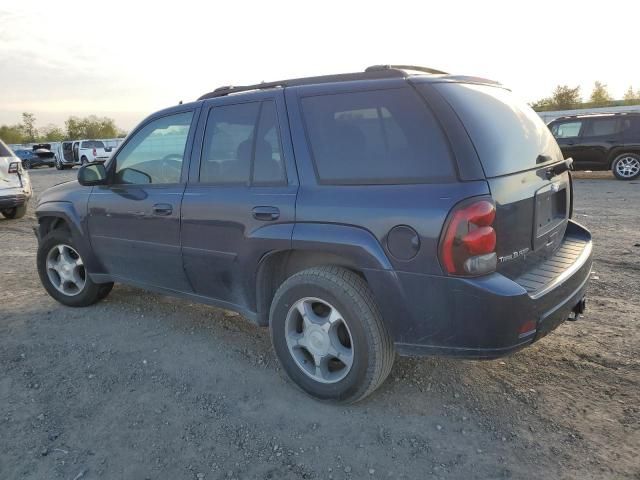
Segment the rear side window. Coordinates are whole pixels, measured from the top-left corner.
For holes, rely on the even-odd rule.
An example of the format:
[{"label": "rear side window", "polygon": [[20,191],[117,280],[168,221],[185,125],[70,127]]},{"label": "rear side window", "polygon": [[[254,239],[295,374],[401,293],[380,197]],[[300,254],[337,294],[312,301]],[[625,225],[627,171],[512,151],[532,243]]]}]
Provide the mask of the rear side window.
[{"label": "rear side window", "polygon": [[200,183],[226,184],[278,185],[285,183],[285,175],[280,144],[276,108],[273,101],[265,101],[213,107],[210,111],[207,122],[200,172]]},{"label": "rear side window", "polygon": [[554,124],[552,128],[552,132],[556,138],[569,138],[578,137],[580,133],[582,126],[582,121],[573,121],[575,122],[570,122]]},{"label": "rear side window", "polygon": [[618,130],[618,120],[614,117],[609,118],[592,119],[587,122],[583,136],[603,136],[616,134]]},{"label": "rear side window", "polygon": [[495,86],[459,83],[437,83],[436,88],[445,98],[457,113],[465,127],[477,151],[487,177],[494,177],[536,168],[540,155],[550,157],[557,162],[564,159],[553,135],[539,116],[524,102],[518,99],[508,90]]},{"label": "rear side window", "polygon": [[327,184],[384,184],[427,183],[452,178],[454,173],[450,150],[441,128],[421,98],[413,91],[407,88],[322,95],[301,98],[302,109],[319,182]]}]

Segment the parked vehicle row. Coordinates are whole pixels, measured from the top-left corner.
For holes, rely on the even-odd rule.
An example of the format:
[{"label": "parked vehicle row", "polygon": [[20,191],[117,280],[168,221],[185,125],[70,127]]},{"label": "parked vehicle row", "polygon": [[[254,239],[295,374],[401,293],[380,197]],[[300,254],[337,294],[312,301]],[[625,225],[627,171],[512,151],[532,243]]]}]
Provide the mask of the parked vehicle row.
[{"label": "parked vehicle row", "polygon": [[9,147],[0,140],[0,212],[5,218],[12,219],[22,218],[26,213],[28,203],[32,195],[32,189],[28,173],[23,168],[22,159],[16,156]]},{"label": "parked vehicle row", "polygon": [[640,177],[640,113],[618,113],[616,114],[597,114],[562,117],[550,122],[549,126],[563,153],[566,158],[573,158],[575,169],[611,170],[617,179],[624,180],[632,180]]},{"label": "parked vehicle row", "polygon": [[51,144],[36,144],[30,149],[17,149],[13,151],[17,157],[21,158],[22,165],[25,169],[29,169],[41,166],[46,166],[51,167],[55,166],[56,160],[55,155],[51,150]]},{"label": "parked vehicle row", "polygon": [[278,81],[243,87],[223,87],[202,96],[198,101],[165,109],[145,119],[107,163],[88,164],[79,169],[78,182],[63,183],[44,192],[37,207],[39,247],[37,261],[41,281],[49,294],[64,305],[87,306],[107,296],[116,281],[241,312],[247,318],[270,328],[274,349],[288,375],[304,391],[320,399],[353,402],[365,397],[382,383],[390,371],[396,352],[402,355],[440,354],[476,358],[493,358],[513,352],[540,339],[564,321],[581,313],[591,265],[592,242],[588,231],[572,220],[573,196],[569,167],[550,131],[536,113],[495,82],[418,67],[377,66],[358,73]]}]

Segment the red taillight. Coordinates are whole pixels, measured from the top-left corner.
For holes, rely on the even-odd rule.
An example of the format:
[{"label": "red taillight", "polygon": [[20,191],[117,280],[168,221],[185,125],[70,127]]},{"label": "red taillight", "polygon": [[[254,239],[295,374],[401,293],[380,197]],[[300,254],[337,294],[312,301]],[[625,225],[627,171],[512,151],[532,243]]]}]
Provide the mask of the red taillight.
[{"label": "red taillight", "polygon": [[442,237],[440,253],[442,263],[447,273],[454,275],[478,275],[495,271],[497,258],[495,253],[496,243],[496,233],[492,225],[495,218],[495,206],[490,200],[480,200],[469,204],[463,204],[454,211]]},{"label": "red taillight", "polygon": [[96,148],[93,148],[93,156],[95,157],[97,156],[97,152]]},{"label": "red taillight", "polygon": [[10,174],[17,173],[19,172],[19,168],[20,162],[11,162],[8,167],[8,173]]}]

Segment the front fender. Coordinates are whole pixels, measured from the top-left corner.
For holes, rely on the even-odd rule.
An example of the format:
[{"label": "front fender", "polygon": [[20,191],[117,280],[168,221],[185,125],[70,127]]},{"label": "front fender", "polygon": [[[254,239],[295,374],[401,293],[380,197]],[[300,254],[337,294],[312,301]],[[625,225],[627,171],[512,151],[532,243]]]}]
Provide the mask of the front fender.
[{"label": "front fender", "polygon": [[72,239],[80,254],[84,260],[88,273],[103,273],[104,269],[98,259],[94,256],[86,226],[83,216],[75,207],[74,203],[67,201],[52,201],[39,203],[35,213],[38,220],[38,226],[36,230],[39,242],[48,232],[44,230],[52,225],[43,220],[52,218],[64,221],[70,232]]}]

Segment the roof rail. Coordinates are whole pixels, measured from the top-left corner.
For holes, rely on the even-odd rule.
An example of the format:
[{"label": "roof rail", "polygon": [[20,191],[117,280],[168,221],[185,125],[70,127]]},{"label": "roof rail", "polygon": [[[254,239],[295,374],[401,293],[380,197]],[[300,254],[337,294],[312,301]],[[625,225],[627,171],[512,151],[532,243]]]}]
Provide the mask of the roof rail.
[{"label": "roof rail", "polygon": [[[397,68],[375,68],[369,67],[363,72],[297,78],[242,86],[225,86],[217,88],[211,92],[205,94],[198,98],[198,100],[208,99],[246,91],[267,89],[272,88],[282,88],[292,86],[345,81],[349,81],[405,77],[407,73]],[[443,73],[436,70],[433,72]]]},{"label": "roof rail", "polygon": [[385,70],[396,70],[405,71],[409,70],[432,74],[449,74],[446,72],[428,67],[417,66],[413,65],[375,65],[366,68],[364,72],[371,72]]}]

